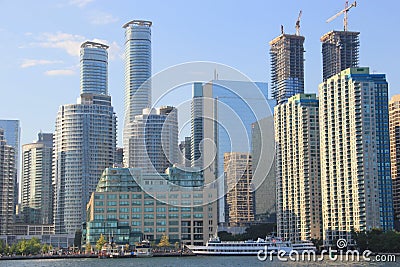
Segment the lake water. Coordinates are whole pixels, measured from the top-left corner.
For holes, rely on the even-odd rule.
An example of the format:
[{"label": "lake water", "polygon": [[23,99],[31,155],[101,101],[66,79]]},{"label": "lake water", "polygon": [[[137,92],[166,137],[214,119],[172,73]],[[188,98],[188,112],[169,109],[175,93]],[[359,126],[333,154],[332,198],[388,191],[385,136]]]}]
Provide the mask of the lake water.
[{"label": "lake water", "polygon": [[[204,266],[209,267],[218,266],[235,267],[244,266],[248,267],[259,266],[345,266],[400,266],[394,262],[388,263],[366,262],[351,262],[331,261],[326,256],[322,262],[294,262],[289,260],[288,262],[280,262],[275,256],[271,262],[268,258],[266,261],[259,261],[256,256],[231,256],[227,257],[223,256],[198,256],[196,257],[164,257],[142,258],[101,259],[92,258],[90,259],[59,259],[37,260],[22,260],[0,261],[0,266],[15,267],[73,267],[82,266],[115,267],[137,266],[150,267],[163,267],[192,266]],[[397,262],[400,262],[400,258],[397,258]]]}]

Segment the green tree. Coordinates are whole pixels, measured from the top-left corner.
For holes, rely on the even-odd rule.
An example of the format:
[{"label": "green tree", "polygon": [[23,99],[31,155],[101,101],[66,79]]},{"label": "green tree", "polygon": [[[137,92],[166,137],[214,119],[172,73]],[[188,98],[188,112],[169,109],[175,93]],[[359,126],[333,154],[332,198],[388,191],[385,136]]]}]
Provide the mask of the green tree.
[{"label": "green tree", "polygon": [[49,246],[45,243],[44,245],[43,243],[42,249],[41,249],[43,253],[48,253],[49,249]]},{"label": "green tree", "polygon": [[86,254],[91,253],[92,247],[89,241],[86,245],[85,250],[85,252],[88,253]]},{"label": "green tree", "polygon": [[96,249],[97,251],[101,251],[102,248],[105,243],[107,242],[103,235],[101,234],[99,239],[97,240],[96,245]]},{"label": "green tree", "polygon": [[3,240],[0,240],[0,254],[4,253],[5,247],[4,242],[3,244]]},{"label": "green tree", "polygon": [[169,242],[169,239],[167,235],[163,234],[158,245],[158,247],[169,247],[171,246]]}]

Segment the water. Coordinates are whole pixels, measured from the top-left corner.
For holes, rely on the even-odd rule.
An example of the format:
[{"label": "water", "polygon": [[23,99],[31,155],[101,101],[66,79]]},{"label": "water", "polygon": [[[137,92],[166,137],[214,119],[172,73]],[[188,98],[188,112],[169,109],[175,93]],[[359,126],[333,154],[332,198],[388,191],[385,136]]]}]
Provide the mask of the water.
[{"label": "water", "polygon": [[[249,267],[258,266],[328,266],[400,266],[394,262],[389,263],[363,262],[350,262],[330,261],[326,256],[322,262],[293,262],[289,260],[288,262],[280,262],[275,256],[272,261],[268,260],[264,261],[259,261],[256,256],[198,256],[196,257],[164,257],[142,258],[101,259],[92,258],[88,259],[57,259],[35,260],[20,260],[0,261],[0,266],[13,267],[75,267],[79,266],[114,267],[139,266],[144,267],[154,267],[203,266],[211,267],[216,266],[236,267],[243,266]],[[397,262],[400,262],[400,258],[397,258]]]}]

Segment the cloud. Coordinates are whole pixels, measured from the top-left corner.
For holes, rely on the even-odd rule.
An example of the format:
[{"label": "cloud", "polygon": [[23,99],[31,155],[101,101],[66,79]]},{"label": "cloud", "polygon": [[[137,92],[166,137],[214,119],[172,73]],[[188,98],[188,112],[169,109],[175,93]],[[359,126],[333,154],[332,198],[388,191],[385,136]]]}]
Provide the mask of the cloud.
[{"label": "cloud", "polygon": [[[80,53],[80,47],[82,43],[90,40],[83,36],[79,35],[60,32],[54,33],[43,33],[38,35],[39,42],[30,43],[30,46],[36,46],[46,48],[55,48],[62,49],[70,55],[79,57]],[[109,41],[95,38],[89,41],[97,42],[105,44],[109,46],[109,60],[119,59],[123,58],[123,53],[121,48],[118,43],[114,41],[110,43]]]},{"label": "cloud", "polygon": [[96,25],[104,25],[112,23],[117,22],[119,19],[110,14],[98,11],[94,13],[93,13],[90,20],[90,23]]},{"label": "cloud", "polygon": [[70,0],[69,3],[71,5],[73,5],[81,8],[94,1],[95,0]]},{"label": "cloud", "polygon": [[114,41],[111,43],[110,44],[107,40],[99,39],[94,39],[91,41],[96,42],[97,42],[108,45],[109,47],[108,52],[109,56],[109,60],[114,60],[119,58],[119,59],[123,58],[123,53],[121,47]]},{"label": "cloud", "polygon": [[45,75],[50,76],[68,76],[76,74],[74,73],[76,72],[70,69],[57,69],[59,70],[55,69],[57,70],[49,70],[44,73]]},{"label": "cloud", "polygon": [[64,50],[70,55],[75,56],[79,56],[80,47],[81,43],[85,41],[85,36],[70,34],[66,33],[58,32],[56,33],[44,33],[39,36],[39,42],[31,44],[41,47],[48,48],[59,48]]},{"label": "cloud", "polygon": [[50,61],[52,60],[34,59],[24,59],[20,66],[21,68],[25,68],[32,67],[40,65],[46,65],[62,63],[64,62],[57,60]]}]

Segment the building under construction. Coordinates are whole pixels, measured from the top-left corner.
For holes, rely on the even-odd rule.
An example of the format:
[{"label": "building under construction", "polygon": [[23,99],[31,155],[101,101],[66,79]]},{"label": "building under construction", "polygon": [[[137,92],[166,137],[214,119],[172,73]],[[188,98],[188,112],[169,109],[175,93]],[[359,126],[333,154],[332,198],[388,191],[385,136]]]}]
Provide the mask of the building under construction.
[{"label": "building under construction", "polygon": [[340,73],[341,71],[351,67],[358,67],[359,61],[359,32],[341,31],[330,31],[321,37],[322,47],[323,71],[323,79],[324,81],[329,78],[336,74]]},{"label": "building under construction", "polygon": [[304,93],[304,36],[285,34],[283,33],[274,39],[270,43],[271,69],[271,84],[272,96],[277,102],[278,105],[286,102],[292,96],[299,93]]}]

